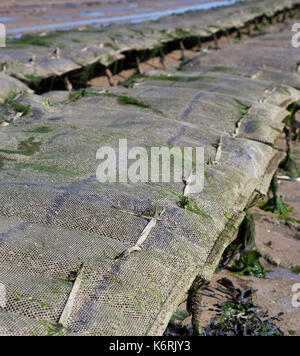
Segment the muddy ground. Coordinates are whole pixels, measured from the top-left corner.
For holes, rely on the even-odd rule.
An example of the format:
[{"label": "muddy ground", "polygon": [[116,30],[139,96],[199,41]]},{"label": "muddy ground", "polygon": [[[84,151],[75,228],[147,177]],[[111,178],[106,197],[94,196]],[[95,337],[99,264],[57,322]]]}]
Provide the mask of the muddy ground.
[{"label": "muddy ground", "polygon": [[137,0],[135,1],[125,0],[43,0],[13,0],[9,1],[1,1],[0,6],[0,22],[5,23],[7,29],[7,33],[12,35],[22,33],[37,32],[41,32],[45,30],[53,30],[79,27],[92,24],[96,18],[99,24],[106,25],[110,23],[124,23],[155,19],[175,10],[193,9],[197,6],[215,2],[215,0],[174,0],[170,1],[152,0]]}]

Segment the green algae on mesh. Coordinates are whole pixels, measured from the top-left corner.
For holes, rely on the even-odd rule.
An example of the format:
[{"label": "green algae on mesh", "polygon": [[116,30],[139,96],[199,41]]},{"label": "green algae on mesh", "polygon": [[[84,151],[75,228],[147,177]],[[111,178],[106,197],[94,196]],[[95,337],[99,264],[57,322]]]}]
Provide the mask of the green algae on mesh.
[{"label": "green algae on mesh", "polygon": [[8,104],[15,99],[18,94],[19,93],[15,90],[11,90],[7,95],[4,101],[5,104]]},{"label": "green algae on mesh", "polygon": [[30,156],[39,151],[40,150],[41,142],[39,141],[35,141],[35,137],[31,137],[26,140],[22,141],[18,144],[18,152],[24,155]]},{"label": "green algae on mesh", "polygon": [[191,32],[187,30],[181,29],[176,29],[175,34],[176,36],[180,38],[190,36]]},{"label": "green algae on mesh", "polygon": [[207,77],[207,76],[202,78],[200,77],[193,77],[175,76],[161,75],[159,76],[149,76],[148,79],[150,80],[163,81],[182,82],[193,82],[198,81],[202,79],[213,79],[213,77]]},{"label": "green algae on mesh", "polygon": [[45,35],[33,34],[26,34],[24,35],[20,38],[13,38],[7,39],[7,46],[10,47],[10,45],[22,47],[28,46],[28,45],[44,47],[50,47],[56,44],[57,42],[58,37],[59,37],[65,32],[61,31],[57,31],[55,32],[49,33]]},{"label": "green algae on mesh", "polygon": [[219,27],[214,25],[208,25],[207,28],[218,29],[219,29]]},{"label": "green algae on mesh", "polygon": [[99,93],[93,92],[91,92],[84,89],[83,89],[72,93],[70,93],[69,98],[67,102],[68,103],[76,102],[82,98],[87,97],[94,97],[104,95]]},{"label": "green algae on mesh", "polygon": [[38,173],[55,174],[59,174],[72,177],[77,176],[82,173],[71,169],[57,166],[44,165],[33,163],[17,163],[16,165],[16,169],[21,169],[28,168],[40,172]]},{"label": "green algae on mesh", "polygon": [[73,92],[75,93],[70,93],[69,98],[68,102],[69,101],[70,102],[74,102],[81,99],[84,95],[83,96],[83,92]]},{"label": "green algae on mesh", "polygon": [[[82,141],[85,142],[92,144],[101,145],[113,144],[111,145],[118,143],[119,139],[123,137],[118,134],[109,132],[102,133],[100,134],[95,131],[96,130],[88,129],[81,129],[76,132],[72,133]],[[128,141],[131,141],[132,139],[128,137]]]},{"label": "green algae on mesh", "polygon": [[43,323],[43,326],[46,328],[47,332],[46,336],[64,336],[70,333],[70,330],[58,324],[52,323]]},{"label": "green algae on mesh", "polygon": [[[158,114],[165,117],[167,116],[161,111],[153,108],[151,108],[151,106],[145,103],[131,97],[124,95],[122,96],[115,96],[118,97],[118,100],[121,105],[132,105],[137,106],[142,108],[151,110],[153,113]],[[113,94],[112,96],[114,96]]]},{"label": "green algae on mesh", "polygon": [[16,296],[14,300],[15,303],[19,302],[23,300],[31,302],[35,302],[40,305],[39,306],[43,308],[50,307],[50,305],[41,301],[37,300],[32,300],[34,299],[25,296],[21,293],[17,291],[13,291],[13,292]]},{"label": "green algae on mesh", "polygon": [[41,142],[39,141],[34,141],[35,139],[34,137],[30,137],[29,139],[22,141],[18,144],[18,149],[16,150],[0,149],[0,153],[1,152],[9,154],[19,154],[23,155],[30,156],[39,151],[40,150]]},{"label": "green algae on mesh", "polygon": [[123,105],[133,105],[148,109],[150,109],[150,106],[138,100],[125,95],[123,96],[119,96],[118,99],[119,103]]},{"label": "green algae on mesh", "polygon": [[6,108],[7,109],[11,108],[16,112],[22,113],[24,116],[33,112],[30,106],[27,106],[20,103],[14,100],[18,94],[16,91],[11,91],[7,96],[4,102],[4,105]]},{"label": "green algae on mesh", "polygon": [[44,134],[49,133],[53,131],[50,127],[46,126],[42,126],[38,127],[34,129],[25,131],[25,132],[32,133],[39,133]]},{"label": "green algae on mesh", "polygon": [[30,106],[26,106],[18,102],[14,101],[13,101],[8,104],[13,108],[13,110],[19,113],[21,113],[25,116],[32,113],[32,110]]},{"label": "green algae on mesh", "polygon": [[286,94],[290,96],[291,96],[291,94],[287,88],[283,86],[279,85],[278,88],[281,93]]},{"label": "green algae on mesh", "polygon": [[213,221],[213,220],[210,216],[200,209],[196,201],[189,197],[187,202],[186,207],[187,210],[192,212],[206,219]]},{"label": "green algae on mesh", "polygon": [[233,99],[238,105],[241,111],[246,113],[247,112],[248,112],[251,107],[252,106],[249,106],[245,104],[238,99],[237,98],[233,98]]},{"label": "green algae on mesh", "polygon": [[171,192],[171,193],[179,198],[179,205],[180,207],[198,215],[199,215],[202,217],[211,221],[213,221],[212,217],[207,214],[203,211],[202,211],[195,200],[188,196],[185,196],[172,191]]},{"label": "green algae on mesh", "polygon": [[224,213],[224,217],[228,220],[230,220],[232,218],[232,214],[230,212],[226,211]]}]

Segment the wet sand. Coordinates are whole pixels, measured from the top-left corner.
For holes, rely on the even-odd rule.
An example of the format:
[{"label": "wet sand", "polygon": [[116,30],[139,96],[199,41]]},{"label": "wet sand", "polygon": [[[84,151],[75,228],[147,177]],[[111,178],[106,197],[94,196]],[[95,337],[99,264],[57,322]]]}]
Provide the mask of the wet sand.
[{"label": "wet sand", "polygon": [[8,35],[16,35],[25,33],[49,31],[61,29],[76,28],[89,25],[107,25],[112,23],[116,24],[134,22],[141,22],[147,20],[154,20],[172,13],[181,13],[190,10],[199,10],[222,5],[231,4],[237,0],[150,0],[102,0],[98,1],[86,0],[13,0],[0,3],[0,23],[4,23],[6,27]]}]

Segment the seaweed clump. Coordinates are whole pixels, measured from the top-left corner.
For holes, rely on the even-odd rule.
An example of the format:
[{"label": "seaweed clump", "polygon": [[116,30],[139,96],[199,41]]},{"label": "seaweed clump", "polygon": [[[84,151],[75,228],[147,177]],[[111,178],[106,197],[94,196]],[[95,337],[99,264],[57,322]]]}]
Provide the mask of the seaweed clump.
[{"label": "seaweed clump", "polygon": [[228,278],[223,278],[217,282],[223,287],[217,289],[228,296],[229,301],[220,302],[214,306],[217,308],[217,315],[212,318],[209,325],[202,330],[202,336],[285,336],[284,332],[275,324],[276,321],[280,321],[281,313],[273,317],[269,317],[267,312],[260,312],[258,306],[253,301],[254,290],[250,288],[243,291],[235,287],[233,283]]},{"label": "seaweed clump", "polygon": [[259,203],[259,207],[263,210],[269,212],[275,213],[281,215],[285,215],[291,212],[292,212],[292,208],[289,207],[289,206],[282,202],[278,193],[278,188],[277,171],[272,178],[270,189],[272,193],[273,197],[266,202]]},{"label": "seaweed clump", "polygon": [[[210,324],[202,328],[199,323],[198,336],[286,336],[282,330],[276,325],[276,321],[280,321],[283,313],[270,317],[267,311],[263,311],[258,305],[254,303],[253,299],[255,292],[252,288],[245,287],[243,290],[236,288],[232,281],[227,278],[223,278],[217,281],[218,286],[214,288],[210,288],[207,286],[203,286],[200,291],[202,295],[205,295],[219,299],[220,295],[225,297],[209,308],[203,307],[199,304],[198,308],[200,313],[205,310],[215,311],[215,315],[211,319]],[[164,336],[174,337],[179,336],[191,336],[196,335],[192,324],[188,322],[189,312],[185,310],[181,310],[176,312],[172,317],[166,330]]]},{"label": "seaweed clump", "polygon": [[[239,275],[252,276],[259,278],[266,278],[266,273],[263,266],[261,265],[260,260],[261,255],[255,243],[255,222],[254,215],[247,210],[245,218],[240,227],[238,235],[235,241],[230,244],[225,251],[220,265],[221,268],[226,268],[230,271]],[[233,260],[239,253],[239,259]],[[232,267],[227,267],[233,262]]]}]

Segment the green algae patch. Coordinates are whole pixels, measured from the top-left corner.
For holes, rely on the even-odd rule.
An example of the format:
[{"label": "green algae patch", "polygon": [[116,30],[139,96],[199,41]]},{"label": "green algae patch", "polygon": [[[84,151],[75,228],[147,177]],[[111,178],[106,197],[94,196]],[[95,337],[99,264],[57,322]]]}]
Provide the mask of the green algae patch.
[{"label": "green algae patch", "polygon": [[269,212],[276,213],[281,215],[285,215],[293,211],[291,210],[294,210],[287,205],[282,202],[278,193],[278,188],[277,171],[276,171],[273,177],[271,182],[270,189],[272,191],[273,197],[266,202],[262,202],[257,206],[263,210]]},{"label": "green algae patch", "polygon": [[87,91],[84,89],[83,89],[72,93],[70,93],[69,98],[67,102],[68,103],[76,102],[77,101],[85,97],[92,97],[99,96],[103,95],[98,93]]},{"label": "green algae patch", "polygon": [[0,149],[0,153],[1,152],[9,154],[19,154],[27,156],[31,156],[32,155],[40,150],[41,142],[39,141],[35,141],[35,137],[31,137],[26,140],[22,141],[18,144],[18,149],[16,150]]},{"label": "green algae patch", "polygon": [[268,201],[264,201],[258,204],[259,208],[267,212],[270,212],[282,215],[285,215],[293,211],[293,209],[286,204],[281,201],[279,197],[273,197]]},{"label": "green algae patch", "polygon": [[238,253],[240,255],[239,259],[234,260],[232,267],[229,268],[230,271],[239,275],[252,276],[259,278],[266,278],[266,273],[263,267],[260,262],[261,254],[256,246],[255,239],[255,219],[253,214],[247,211],[245,218],[240,227],[239,232],[237,237],[227,248],[223,256],[231,255],[233,256]]},{"label": "green algae patch", "polygon": [[24,169],[28,168],[38,172],[40,173],[51,174],[58,174],[66,176],[73,177],[77,176],[81,173],[80,172],[70,169],[62,167],[56,166],[52,166],[44,165],[33,163],[17,163],[16,168],[17,169]]},{"label": "green algae patch", "polygon": [[233,265],[231,268],[231,272],[241,275],[246,276],[251,276],[259,278],[266,278],[266,273],[262,265],[261,264],[259,258],[260,260],[261,255],[258,250],[258,249],[255,248],[244,256],[241,256],[240,259],[234,261]]},{"label": "green algae patch", "polygon": [[150,109],[150,106],[136,99],[132,98],[128,96],[119,96],[118,99],[119,103],[123,105],[133,105],[147,109]]},{"label": "green algae patch", "polygon": [[202,217],[211,221],[213,221],[213,220],[210,216],[200,209],[196,201],[189,197],[186,206],[185,206],[187,210],[201,216]]},{"label": "green algae patch", "polygon": [[74,102],[78,100],[79,100],[84,97],[84,91],[80,92],[70,93],[68,102]]},{"label": "green algae patch", "polygon": [[22,38],[14,39],[7,39],[7,46],[11,45],[16,46],[25,47],[29,45],[36,46],[45,47],[49,47],[53,46],[55,42],[56,42],[58,37],[60,37],[63,32],[64,31],[55,31],[57,32],[53,32],[46,35],[32,34],[26,34],[21,37]]},{"label": "green algae patch", "polygon": [[233,98],[234,102],[237,104],[241,111],[245,112],[250,111],[248,110],[252,107],[245,104],[238,99],[237,98]]},{"label": "green algae patch", "polygon": [[50,127],[46,126],[42,126],[38,127],[34,129],[26,131],[26,132],[31,133],[37,133],[44,134],[49,133],[53,131]]},{"label": "green algae patch", "polygon": [[292,268],[292,272],[300,275],[300,265],[297,265],[299,266],[294,266],[296,267]]},{"label": "green algae patch", "polygon": [[151,78],[143,74],[135,74],[130,77],[130,78],[118,83],[118,86],[123,86],[127,88],[132,88],[137,81],[137,80],[142,79],[151,79]]},{"label": "green algae patch", "polygon": [[176,37],[180,38],[187,37],[191,35],[191,32],[187,30],[181,29],[176,29],[175,33]]},{"label": "green algae patch", "polygon": [[49,107],[59,106],[60,104],[61,103],[54,102],[49,100],[49,98],[46,98],[46,99],[43,103],[44,106]]},{"label": "green algae patch", "polygon": [[102,95],[109,97],[113,97],[117,98],[120,105],[131,105],[136,106],[141,108],[150,110],[154,113],[164,117],[166,117],[166,116],[162,111],[152,108],[151,107],[151,106],[143,102],[131,97],[124,95],[120,96],[113,94],[107,93]]},{"label": "green algae patch", "polygon": [[19,94],[14,91],[13,91],[9,93],[5,100],[4,105],[7,110],[12,109],[16,112],[20,113],[24,116],[29,114],[32,113],[32,110],[30,106],[27,106],[23,104],[16,101],[15,102],[15,98]]},{"label": "green algae patch", "polygon": [[10,104],[10,105],[14,110],[15,111],[23,114],[24,116],[32,113],[32,110],[30,106],[26,106],[22,104],[15,101],[12,101]]},{"label": "green algae patch", "polygon": [[178,205],[182,208],[187,210],[202,217],[203,218],[213,222],[213,221],[212,217],[207,214],[202,210],[200,208],[195,200],[188,196],[181,195],[175,192],[171,191],[172,194],[179,198],[179,200]]},{"label": "green algae patch", "polygon": [[[193,82],[201,80],[201,78],[197,77],[192,77],[174,76],[163,75],[159,76],[151,76],[148,78],[149,80],[164,81],[181,82]],[[209,77],[204,77],[207,78]]]},{"label": "green algae patch", "polygon": [[39,141],[35,141],[35,137],[31,137],[26,140],[20,142],[18,146],[18,152],[24,155],[30,156],[39,151],[40,150],[41,142]]},{"label": "green algae patch", "polygon": [[65,336],[70,333],[70,330],[66,328],[61,325],[53,323],[45,323],[42,325],[46,328],[47,332],[46,336]]}]

